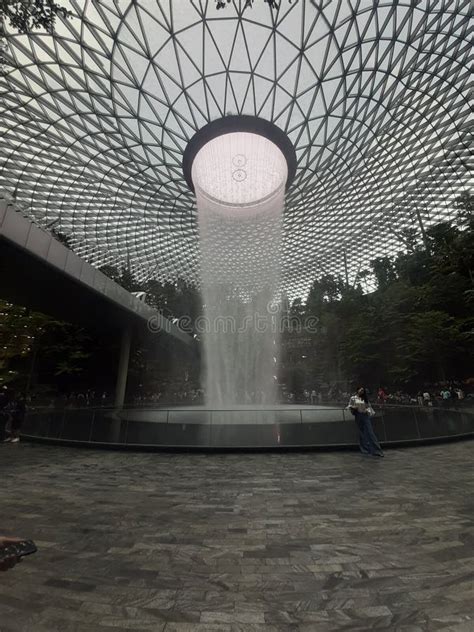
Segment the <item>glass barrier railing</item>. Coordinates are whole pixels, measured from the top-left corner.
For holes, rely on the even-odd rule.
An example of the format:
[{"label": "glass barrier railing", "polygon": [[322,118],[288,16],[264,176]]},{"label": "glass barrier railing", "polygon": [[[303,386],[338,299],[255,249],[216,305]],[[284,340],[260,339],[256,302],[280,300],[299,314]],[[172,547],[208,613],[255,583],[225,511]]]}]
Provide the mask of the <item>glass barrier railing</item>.
[{"label": "glass barrier railing", "polygon": [[[340,446],[357,445],[357,427],[349,410],[338,408],[317,409],[292,407],[270,409],[220,410],[196,409],[183,409],[114,410],[105,408],[52,410],[48,409],[29,410],[21,432],[27,437],[90,443],[161,446],[218,447]],[[474,431],[474,411],[428,407],[392,407],[377,408],[373,423],[375,431],[382,443],[401,443],[472,435]]]}]

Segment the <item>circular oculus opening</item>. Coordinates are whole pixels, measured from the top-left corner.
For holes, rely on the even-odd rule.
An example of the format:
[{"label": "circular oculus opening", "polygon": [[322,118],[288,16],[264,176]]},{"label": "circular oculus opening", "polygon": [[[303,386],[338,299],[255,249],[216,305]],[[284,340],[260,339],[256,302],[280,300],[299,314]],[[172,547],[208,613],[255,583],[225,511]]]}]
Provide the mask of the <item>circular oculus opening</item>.
[{"label": "circular oculus opening", "polygon": [[224,134],[213,138],[200,148],[193,160],[191,174],[192,181],[196,192],[214,203],[236,208],[249,209],[269,201],[284,191],[288,177],[288,167],[286,158],[278,146],[266,137],[251,132],[235,132]]}]

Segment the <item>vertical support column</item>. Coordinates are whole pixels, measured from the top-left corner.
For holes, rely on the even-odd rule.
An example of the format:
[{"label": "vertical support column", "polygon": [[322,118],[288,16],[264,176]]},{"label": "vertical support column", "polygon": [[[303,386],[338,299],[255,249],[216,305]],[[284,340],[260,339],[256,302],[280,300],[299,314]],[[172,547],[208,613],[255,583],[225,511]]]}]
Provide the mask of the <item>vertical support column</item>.
[{"label": "vertical support column", "polygon": [[117,377],[115,393],[115,408],[122,408],[124,403],[128,373],[131,342],[131,335],[130,330],[124,329],[122,333],[120,348],[120,352]]},{"label": "vertical support column", "polygon": [[417,204],[415,204],[415,212],[417,217],[421,232],[423,242],[426,250],[429,255],[430,253],[430,246],[423,222],[423,219]]},{"label": "vertical support column", "polygon": [[348,271],[347,254],[346,249],[344,249],[343,252],[343,259],[344,265],[345,279],[346,289],[349,288],[349,275]]}]

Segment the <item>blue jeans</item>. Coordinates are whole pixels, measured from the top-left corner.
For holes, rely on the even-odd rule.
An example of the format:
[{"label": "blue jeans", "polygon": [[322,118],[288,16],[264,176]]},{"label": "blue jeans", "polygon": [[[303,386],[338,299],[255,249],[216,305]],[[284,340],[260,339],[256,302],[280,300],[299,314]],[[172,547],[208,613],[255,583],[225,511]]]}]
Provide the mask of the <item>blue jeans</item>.
[{"label": "blue jeans", "polygon": [[362,453],[365,454],[375,455],[384,453],[382,449],[373,429],[370,417],[367,413],[356,412],[355,419],[359,432],[359,446]]}]

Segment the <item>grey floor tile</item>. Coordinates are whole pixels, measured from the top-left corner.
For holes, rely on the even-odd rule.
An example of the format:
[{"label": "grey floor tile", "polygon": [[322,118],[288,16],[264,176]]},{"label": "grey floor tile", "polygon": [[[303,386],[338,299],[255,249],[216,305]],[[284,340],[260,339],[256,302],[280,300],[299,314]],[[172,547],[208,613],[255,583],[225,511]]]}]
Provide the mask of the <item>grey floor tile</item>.
[{"label": "grey floor tile", "polygon": [[0,632],[314,632],[386,630],[408,632],[439,630],[474,630],[472,598],[474,568],[473,485],[473,441],[387,452],[385,460],[365,460],[355,453],[175,454],[107,452],[35,445],[0,446],[0,531],[35,539],[40,551],[0,577]]}]

